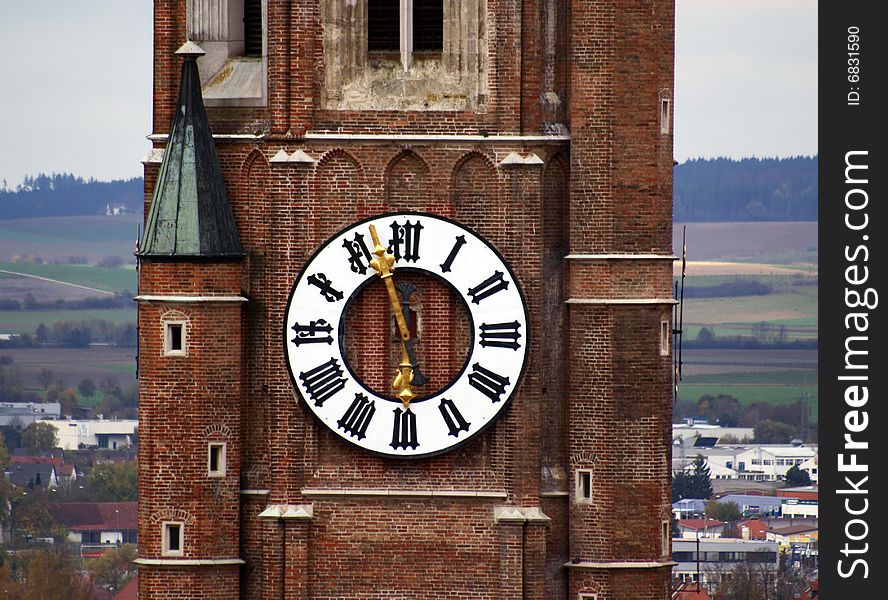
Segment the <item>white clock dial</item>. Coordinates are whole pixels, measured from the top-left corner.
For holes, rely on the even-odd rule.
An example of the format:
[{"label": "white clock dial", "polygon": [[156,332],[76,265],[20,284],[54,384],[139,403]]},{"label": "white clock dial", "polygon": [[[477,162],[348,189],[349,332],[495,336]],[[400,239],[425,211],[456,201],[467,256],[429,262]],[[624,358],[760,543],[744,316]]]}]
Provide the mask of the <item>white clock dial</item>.
[{"label": "white clock dial", "polygon": [[[326,241],[307,263],[292,288],[287,307],[284,333],[287,364],[293,384],[306,407],[329,429],[348,442],[375,453],[391,457],[418,457],[435,455],[461,445],[487,428],[506,409],[517,389],[528,357],[528,326],[526,304],[513,272],[490,243],[458,223],[426,213],[394,213],[381,215],[353,224]],[[468,312],[469,331],[465,363],[453,379],[433,393],[412,399],[406,407],[395,395],[380,393],[364,383],[349,363],[345,346],[345,320],[349,305],[365,286],[381,277],[370,265],[373,248],[369,225],[374,225],[382,245],[395,257],[392,281],[409,272],[446,282]],[[427,331],[416,343],[433,348],[435,331]],[[434,353],[425,352],[426,360],[434,360]],[[380,347],[381,355],[389,350]]]}]

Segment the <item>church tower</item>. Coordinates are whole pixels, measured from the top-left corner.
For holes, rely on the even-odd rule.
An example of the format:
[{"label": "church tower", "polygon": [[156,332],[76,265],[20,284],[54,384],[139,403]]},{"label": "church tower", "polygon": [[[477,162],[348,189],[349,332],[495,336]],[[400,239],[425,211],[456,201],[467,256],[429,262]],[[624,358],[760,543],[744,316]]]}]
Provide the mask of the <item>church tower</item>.
[{"label": "church tower", "polygon": [[140,598],[280,599],[451,598],[590,600],[665,600],[670,594],[672,119],[674,12],[673,1],[505,0],[155,0],[153,149],[145,161],[146,223],[139,249],[140,415]]}]

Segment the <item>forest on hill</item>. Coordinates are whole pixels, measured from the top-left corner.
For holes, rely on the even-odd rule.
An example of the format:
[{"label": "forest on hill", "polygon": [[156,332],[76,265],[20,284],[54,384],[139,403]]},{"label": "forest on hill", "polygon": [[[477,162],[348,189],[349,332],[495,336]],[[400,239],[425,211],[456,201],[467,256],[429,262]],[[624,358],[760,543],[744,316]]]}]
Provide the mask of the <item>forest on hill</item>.
[{"label": "forest on hill", "polygon": [[26,176],[21,184],[13,188],[9,188],[5,179],[0,187],[0,220],[25,218],[105,214],[108,209],[125,207],[126,212],[141,212],[143,200],[143,178],[133,178],[126,180],[116,180],[107,182],[81,178],[67,173],[46,175],[41,173],[35,176]]},{"label": "forest on hill", "polygon": [[[817,183],[817,157],[792,157],[794,158],[693,159],[676,166],[674,170],[674,218],[676,222],[785,221],[817,221],[818,181]],[[85,179],[69,174],[27,176],[21,185],[10,189],[4,181],[0,187],[0,219],[104,214],[108,207],[125,207],[128,212],[142,212],[143,184],[141,177],[107,182]]]},{"label": "forest on hill", "polygon": [[818,188],[817,157],[794,157],[792,158],[694,159],[678,165],[674,168],[674,221],[679,222],[783,221],[816,221],[818,214]]}]

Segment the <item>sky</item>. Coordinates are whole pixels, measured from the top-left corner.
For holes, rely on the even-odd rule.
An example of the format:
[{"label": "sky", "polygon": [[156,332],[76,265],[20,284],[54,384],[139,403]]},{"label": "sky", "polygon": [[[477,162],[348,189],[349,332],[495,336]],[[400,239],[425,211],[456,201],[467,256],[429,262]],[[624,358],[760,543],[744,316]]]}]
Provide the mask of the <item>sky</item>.
[{"label": "sky", "polygon": [[[152,0],[0,0],[0,185],[17,186],[26,174],[64,172],[104,180],[141,176],[141,160],[149,150],[152,67]],[[817,0],[676,0],[675,159],[682,163],[690,158],[815,155],[817,151]]]}]

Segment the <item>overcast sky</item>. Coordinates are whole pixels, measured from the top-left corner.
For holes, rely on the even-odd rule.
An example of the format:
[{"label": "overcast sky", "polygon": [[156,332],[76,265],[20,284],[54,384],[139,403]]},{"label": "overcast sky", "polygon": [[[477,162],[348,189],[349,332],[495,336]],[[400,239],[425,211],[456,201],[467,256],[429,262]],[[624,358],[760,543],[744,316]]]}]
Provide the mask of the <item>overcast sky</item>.
[{"label": "overcast sky", "polygon": [[[141,161],[149,147],[145,137],[150,131],[152,15],[152,0],[0,0],[0,186],[4,178],[12,188],[27,174],[62,171],[99,179],[123,178],[141,175]],[[696,157],[790,156],[817,154],[817,0],[677,0],[676,35],[675,156],[679,162]]]}]

